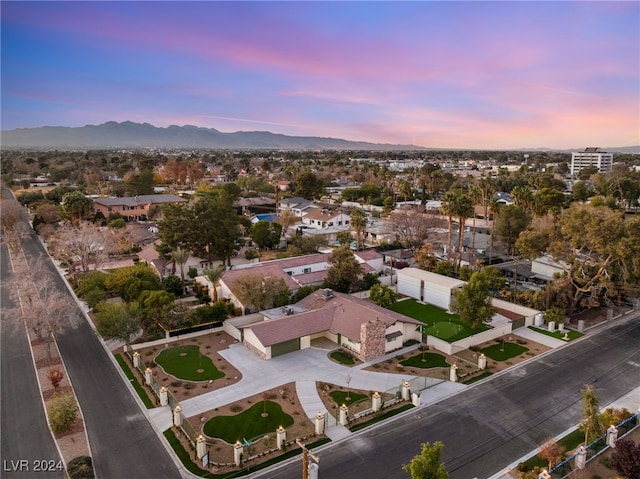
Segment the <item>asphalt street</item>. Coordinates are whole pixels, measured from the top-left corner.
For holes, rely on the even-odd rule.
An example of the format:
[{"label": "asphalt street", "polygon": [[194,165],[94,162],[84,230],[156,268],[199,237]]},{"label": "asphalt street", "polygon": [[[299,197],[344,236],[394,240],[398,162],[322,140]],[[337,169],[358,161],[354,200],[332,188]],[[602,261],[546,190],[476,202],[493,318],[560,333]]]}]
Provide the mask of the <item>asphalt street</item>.
[{"label": "asphalt street", "polygon": [[[17,320],[11,310],[14,306],[9,294],[8,278],[11,273],[7,246],[3,244],[0,250],[0,269],[2,313],[0,323],[1,385],[0,417],[2,417],[0,439],[1,475],[2,479],[53,478],[62,478],[64,473],[58,469],[61,459],[49,429],[37,380],[26,332],[23,323]],[[47,470],[41,472],[42,466]]]},{"label": "asphalt street", "polygon": [[[313,450],[320,458],[320,477],[327,479],[380,478],[407,478],[401,467],[419,452],[421,442],[444,442],[444,460],[451,479],[487,478],[539,446],[546,438],[555,436],[581,421],[581,389],[587,384],[593,384],[602,404],[607,404],[640,386],[640,313],[636,312],[634,317],[618,322],[614,326],[570,344],[433,405],[410,411],[393,420],[387,421],[338,443],[333,443]],[[301,464],[299,459],[249,476],[253,478],[300,478]]]},{"label": "asphalt street", "polygon": [[[179,478],[181,474],[168,451],[131,395],[93,330],[84,319],[80,319],[74,329],[70,329],[56,335],[58,346],[83,413],[97,477],[101,479],[136,477]],[[35,235],[30,235],[22,244],[26,257],[33,259],[42,257],[51,271],[55,272],[55,267]],[[55,280],[59,289],[70,295],[63,280],[55,273]],[[79,307],[73,314],[83,317]],[[6,391],[3,387],[3,400]]]}]

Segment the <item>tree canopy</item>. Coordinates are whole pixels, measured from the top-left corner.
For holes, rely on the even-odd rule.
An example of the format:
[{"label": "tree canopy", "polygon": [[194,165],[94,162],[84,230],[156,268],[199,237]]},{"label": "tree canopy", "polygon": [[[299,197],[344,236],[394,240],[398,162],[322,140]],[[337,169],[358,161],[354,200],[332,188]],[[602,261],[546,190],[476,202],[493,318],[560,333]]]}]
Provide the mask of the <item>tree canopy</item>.
[{"label": "tree canopy", "polygon": [[328,263],[331,265],[327,271],[324,286],[339,292],[348,293],[355,290],[357,282],[363,271],[360,265],[348,245],[344,245],[335,248],[328,258]]},{"label": "tree canopy", "polygon": [[282,232],[282,225],[276,222],[270,222],[266,220],[262,220],[253,224],[249,230],[249,235],[254,243],[260,248],[266,248],[270,249],[278,245],[279,243]]},{"label": "tree canopy", "polygon": [[445,468],[445,464],[441,462],[441,459],[444,446],[442,442],[438,441],[432,445],[428,442],[422,444],[420,454],[416,455],[408,464],[402,466],[403,470],[411,475],[411,479],[448,479],[449,476]]},{"label": "tree canopy", "polygon": [[140,320],[142,316],[142,312],[137,303],[101,303],[99,310],[95,313],[96,323],[96,328],[99,334],[106,339],[117,339],[123,341],[128,345],[131,337],[139,331],[141,326]]},{"label": "tree canopy", "polygon": [[455,312],[459,314],[462,319],[469,322],[475,328],[478,323],[490,322],[495,313],[495,309],[491,303],[491,297],[489,293],[489,285],[482,272],[474,272],[467,283],[453,293],[455,300],[451,308]]}]

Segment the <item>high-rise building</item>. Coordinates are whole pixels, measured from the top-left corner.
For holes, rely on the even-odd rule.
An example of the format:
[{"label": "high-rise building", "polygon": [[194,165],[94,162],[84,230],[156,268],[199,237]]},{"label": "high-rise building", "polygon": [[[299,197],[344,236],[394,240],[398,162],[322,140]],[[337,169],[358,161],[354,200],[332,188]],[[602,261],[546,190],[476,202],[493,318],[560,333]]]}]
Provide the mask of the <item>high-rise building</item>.
[{"label": "high-rise building", "polygon": [[599,148],[590,147],[581,152],[573,152],[572,155],[571,168],[570,172],[572,177],[577,177],[584,168],[591,167],[597,167],[599,173],[605,173],[612,170],[613,160],[613,154],[601,151]]}]

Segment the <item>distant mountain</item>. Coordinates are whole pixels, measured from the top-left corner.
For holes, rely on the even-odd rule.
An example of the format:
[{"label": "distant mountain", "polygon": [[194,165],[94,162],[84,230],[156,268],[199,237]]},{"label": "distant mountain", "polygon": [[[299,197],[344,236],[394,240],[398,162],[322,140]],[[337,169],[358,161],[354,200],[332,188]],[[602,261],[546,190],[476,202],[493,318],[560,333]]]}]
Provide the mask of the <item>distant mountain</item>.
[{"label": "distant mountain", "polygon": [[23,128],[1,131],[0,143],[3,148],[80,148],[85,149],[108,148],[182,148],[205,149],[273,149],[296,150],[421,150],[425,148],[412,145],[381,144],[346,140],[334,138],[289,136],[262,131],[224,133],[212,128],[204,128],[190,125],[182,126],[172,125],[166,128],[156,127],[148,123],[125,122],[109,122],[99,125],[88,125],[81,127],[55,127]]}]

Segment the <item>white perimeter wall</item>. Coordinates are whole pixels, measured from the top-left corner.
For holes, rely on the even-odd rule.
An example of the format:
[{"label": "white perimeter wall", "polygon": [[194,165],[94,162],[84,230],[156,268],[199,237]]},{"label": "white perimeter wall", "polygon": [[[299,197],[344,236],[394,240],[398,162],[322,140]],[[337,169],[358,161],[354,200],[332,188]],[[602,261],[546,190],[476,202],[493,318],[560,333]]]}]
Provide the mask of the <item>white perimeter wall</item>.
[{"label": "white perimeter wall", "polygon": [[449,343],[440,339],[430,336],[427,337],[427,345],[432,346],[437,350],[446,354],[452,355],[469,348],[511,333],[512,331],[512,324],[510,323],[479,333],[452,343]]}]

